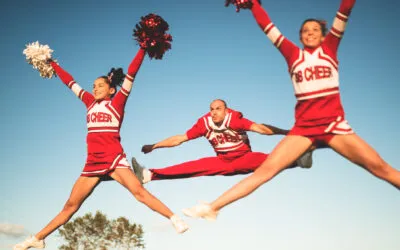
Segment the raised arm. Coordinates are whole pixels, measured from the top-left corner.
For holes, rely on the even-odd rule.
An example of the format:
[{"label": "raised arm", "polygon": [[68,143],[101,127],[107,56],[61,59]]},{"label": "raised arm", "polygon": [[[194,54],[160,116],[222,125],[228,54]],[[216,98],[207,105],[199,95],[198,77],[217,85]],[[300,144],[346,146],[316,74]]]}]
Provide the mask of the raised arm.
[{"label": "raised arm", "polygon": [[183,135],[178,135],[172,136],[159,142],[155,144],[144,145],[142,148],[142,152],[146,154],[149,153],[155,149],[159,148],[172,147],[178,146],[184,142],[188,141],[188,136],[185,134],[181,134]]},{"label": "raised arm", "polygon": [[124,80],[121,88],[116,94],[112,101],[114,106],[118,112],[122,112],[125,106],[128,97],[132,89],[134,79],[140,68],[144,59],[146,51],[142,48],[140,48],[136,55],[131,62],[128,68],[127,73]]},{"label": "raised arm", "polygon": [[74,94],[84,102],[86,106],[88,106],[92,104],[94,100],[94,97],[88,92],[87,92],[78,85],[70,74],[53,61],[50,61],[50,63],[57,75],[66,86],[72,90]]},{"label": "raised arm", "polygon": [[140,48],[136,55],[129,65],[125,80],[124,81],[122,85],[122,89],[123,89],[129,93],[131,91],[134,79],[136,75],[140,68],[145,56],[146,51],[142,48]]},{"label": "raised arm", "polygon": [[357,0],[342,0],[339,8],[334,19],[333,24],[331,28],[324,41],[324,42],[332,51],[332,52],[336,53],[341,39],[344,33],[348,19],[351,13],[351,11],[356,1]]},{"label": "raised arm", "polygon": [[256,21],[259,26],[271,41],[276,48],[278,48],[285,58],[288,63],[291,57],[298,48],[291,41],[284,37],[278,29],[272,22],[268,14],[258,1],[253,0],[253,4],[251,10],[252,13]]}]

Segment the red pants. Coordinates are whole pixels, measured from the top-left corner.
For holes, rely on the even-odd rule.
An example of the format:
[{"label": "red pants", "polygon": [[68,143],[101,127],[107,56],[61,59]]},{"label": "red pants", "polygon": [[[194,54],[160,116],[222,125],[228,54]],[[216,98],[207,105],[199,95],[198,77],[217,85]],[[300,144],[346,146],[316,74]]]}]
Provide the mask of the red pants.
[{"label": "red pants", "polygon": [[239,157],[228,161],[218,157],[208,157],[175,165],[160,169],[149,169],[152,173],[152,180],[172,179],[187,178],[203,176],[210,176],[221,175],[228,176],[242,174],[247,174],[253,171],[260,166],[263,161],[267,158],[268,154],[257,152],[249,152]]}]

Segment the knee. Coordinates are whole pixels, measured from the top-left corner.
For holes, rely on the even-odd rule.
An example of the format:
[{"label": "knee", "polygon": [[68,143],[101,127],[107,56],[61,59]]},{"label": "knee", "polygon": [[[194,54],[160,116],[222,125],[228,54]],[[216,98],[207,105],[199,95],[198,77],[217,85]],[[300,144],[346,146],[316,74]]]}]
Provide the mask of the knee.
[{"label": "knee", "polygon": [[71,213],[71,214],[76,212],[79,209],[80,205],[80,204],[76,202],[69,199],[66,203],[63,208],[63,211],[66,212]]},{"label": "knee", "polygon": [[263,184],[267,182],[280,172],[280,171],[285,168],[278,165],[280,164],[274,164],[272,163],[267,165],[261,166],[255,171],[255,176],[257,176],[257,182]]},{"label": "knee", "polygon": [[143,202],[145,199],[146,191],[142,185],[137,185],[137,188],[136,186],[133,192],[132,192],[134,196],[139,202]]}]

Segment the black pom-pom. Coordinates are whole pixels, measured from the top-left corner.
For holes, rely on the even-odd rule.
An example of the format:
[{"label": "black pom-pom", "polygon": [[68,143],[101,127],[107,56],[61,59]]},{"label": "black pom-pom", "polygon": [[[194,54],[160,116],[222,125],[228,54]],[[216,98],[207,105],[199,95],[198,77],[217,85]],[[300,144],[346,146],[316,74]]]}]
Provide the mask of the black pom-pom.
[{"label": "black pom-pom", "polygon": [[241,8],[242,9],[251,9],[253,5],[253,1],[258,1],[261,5],[261,1],[259,0],[225,0],[225,7],[227,7],[231,4],[235,5],[236,7],[236,12],[239,12]]},{"label": "black pom-pom", "polygon": [[133,34],[134,38],[142,48],[146,50],[150,58],[161,59],[167,50],[171,49],[172,35],[165,33],[169,28],[168,23],[161,17],[152,13],[140,18],[141,20],[135,27]]},{"label": "black pom-pom", "polygon": [[112,67],[110,71],[107,75],[108,78],[110,82],[112,87],[122,86],[122,83],[125,77],[125,75],[122,68],[116,68],[118,69],[113,68]]}]

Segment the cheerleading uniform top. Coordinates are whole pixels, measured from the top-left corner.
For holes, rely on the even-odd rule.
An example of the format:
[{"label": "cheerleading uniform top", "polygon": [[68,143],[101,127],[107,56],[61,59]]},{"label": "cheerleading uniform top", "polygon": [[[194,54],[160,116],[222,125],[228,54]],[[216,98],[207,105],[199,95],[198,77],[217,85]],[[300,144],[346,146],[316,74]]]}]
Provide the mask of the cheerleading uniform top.
[{"label": "cheerleading uniform top", "polygon": [[228,108],[228,111],[221,125],[217,126],[213,121],[210,112],[204,115],[194,124],[192,128],[187,131],[186,134],[189,140],[195,139],[204,136],[209,142],[219,157],[226,158],[230,158],[228,159],[239,157],[250,151],[251,153],[251,146],[246,131],[249,131],[251,126],[254,122],[243,117],[242,113]]},{"label": "cheerleading uniform top", "polygon": [[124,116],[124,110],[126,102],[132,88],[134,78],[140,67],[146,51],[141,48],[130,64],[121,88],[112,99],[108,99],[96,101],[91,93],[87,92],[78,85],[70,74],[63,69],[55,62],[51,62],[52,67],[65,85],[72,90],[75,95],[84,103],[87,109],[87,113],[86,118],[88,131],[86,140],[87,142],[87,149],[88,155],[84,171],[82,173],[88,172],[97,173],[107,173],[107,169],[118,167],[120,160],[125,157],[122,146],[120,142],[120,130]]},{"label": "cheerleading uniform top", "polygon": [[295,109],[295,126],[312,126],[331,123],[340,117],[344,118],[344,111],[341,103],[339,89],[339,79],[337,53],[338,46],[345,30],[346,24],[355,0],[342,0],[341,4],[334,20],[333,25],[321,45],[313,49],[300,49],[284,36],[281,33],[271,21],[268,15],[257,1],[253,1],[252,13],[259,25],[267,36],[283,55],[287,63],[289,71],[292,81],[297,102]]}]

